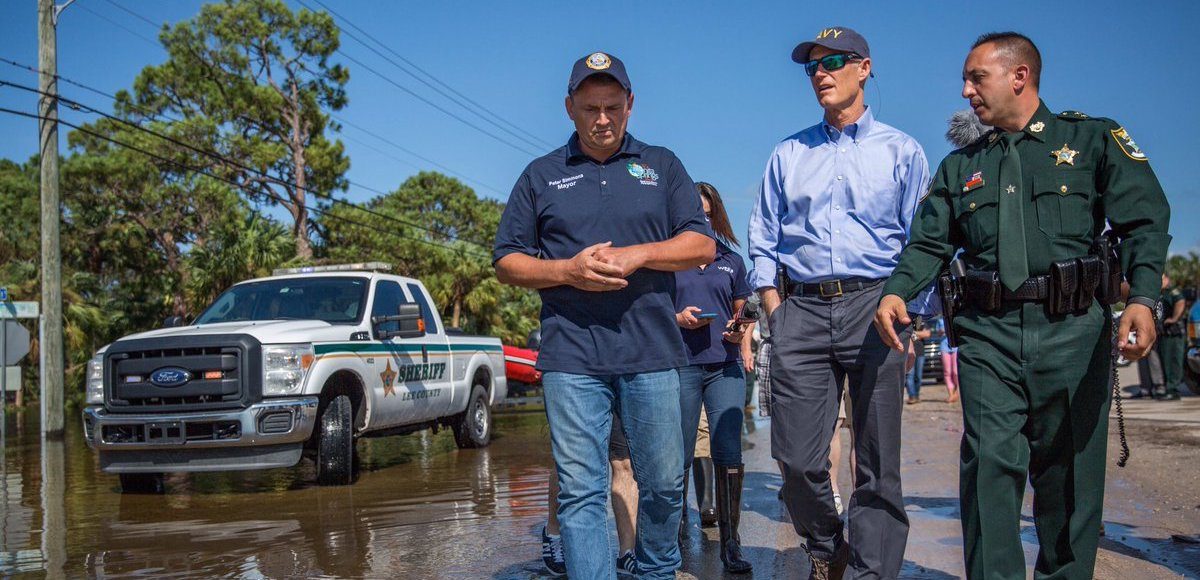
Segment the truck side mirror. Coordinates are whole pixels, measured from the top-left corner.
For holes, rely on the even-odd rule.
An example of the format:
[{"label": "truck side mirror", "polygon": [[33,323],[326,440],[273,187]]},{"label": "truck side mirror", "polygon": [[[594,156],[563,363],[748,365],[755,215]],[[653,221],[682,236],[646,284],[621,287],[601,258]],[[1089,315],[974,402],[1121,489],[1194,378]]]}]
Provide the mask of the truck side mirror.
[{"label": "truck side mirror", "polygon": [[185,317],[181,316],[170,316],[164,320],[162,328],[172,328],[184,326],[186,323]]},{"label": "truck side mirror", "polygon": [[[419,304],[406,303],[399,306],[397,315],[383,316],[376,316],[371,318],[372,325],[378,338],[382,340],[395,337],[402,338],[418,338],[424,336],[426,331]],[[399,330],[389,331],[381,328],[385,323],[398,322]]]}]

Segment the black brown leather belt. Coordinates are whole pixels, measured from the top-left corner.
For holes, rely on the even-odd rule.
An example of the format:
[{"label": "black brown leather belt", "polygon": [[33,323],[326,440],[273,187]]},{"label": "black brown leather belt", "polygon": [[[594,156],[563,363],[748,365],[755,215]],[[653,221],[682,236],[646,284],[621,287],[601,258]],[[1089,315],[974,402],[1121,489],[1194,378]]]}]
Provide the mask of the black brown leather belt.
[{"label": "black brown leather belt", "polygon": [[789,295],[815,295],[825,298],[831,298],[841,296],[848,293],[855,292],[870,288],[882,283],[884,279],[852,278],[838,280],[833,280],[816,283],[792,283],[789,289]]},{"label": "black brown leather belt", "polygon": [[1030,277],[1016,289],[1011,291],[1005,287],[1001,286],[1002,299],[1012,301],[1041,301],[1045,300],[1049,297],[1050,277],[1046,275]]}]

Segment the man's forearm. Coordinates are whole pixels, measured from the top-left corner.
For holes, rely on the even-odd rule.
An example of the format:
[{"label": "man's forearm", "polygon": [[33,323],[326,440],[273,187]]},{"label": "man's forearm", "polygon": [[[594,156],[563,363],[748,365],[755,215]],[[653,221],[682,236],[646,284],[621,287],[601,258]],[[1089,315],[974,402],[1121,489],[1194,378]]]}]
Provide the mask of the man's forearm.
[{"label": "man's forearm", "polygon": [[781,304],[781,297],[777,289],[773,287],[766,287],[759,289],[759,292],[764,310],[768,317],[773,313],[776,308]]},{"label": "man's forearm", "polygon": [[563,285],[567,283],[564,271],[565,260],[545,260],[518,253],[513,253],[504,257],[496,263],[495,267],[497,278],[501,283],[538,290],[551,287]]},{"label": "man's forearm", "polygon": [[711,263],[715,257],[716,249],[714,240],[708,236],[695,232],[685,231],[666,241],[643,244],[629,247],[643,253],[643,268],[662,271],[674,272]]}]

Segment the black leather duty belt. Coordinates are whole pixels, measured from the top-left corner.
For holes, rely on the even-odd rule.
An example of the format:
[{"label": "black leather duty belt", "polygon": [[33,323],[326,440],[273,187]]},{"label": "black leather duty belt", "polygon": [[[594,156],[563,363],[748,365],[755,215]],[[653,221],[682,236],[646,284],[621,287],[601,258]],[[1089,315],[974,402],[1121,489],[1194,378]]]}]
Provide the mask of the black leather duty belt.
[{"label": "black leather duty belt", "polygon": [[1029,278],[1016,289],[1011,291],[1001,285],[1001,296],[1003,300],[1014,301],[1043,301],[1049,298],[1050,277],[1046,275],[1042,275]]},{"label": "black leather duty belt", "polygon": [[884,279],[852,278],[840,280],[833,280],[816,283],[792,283],[789,289],[789,295],[815,295],[824,298],[832,298],[867,289],[882,283]]}]

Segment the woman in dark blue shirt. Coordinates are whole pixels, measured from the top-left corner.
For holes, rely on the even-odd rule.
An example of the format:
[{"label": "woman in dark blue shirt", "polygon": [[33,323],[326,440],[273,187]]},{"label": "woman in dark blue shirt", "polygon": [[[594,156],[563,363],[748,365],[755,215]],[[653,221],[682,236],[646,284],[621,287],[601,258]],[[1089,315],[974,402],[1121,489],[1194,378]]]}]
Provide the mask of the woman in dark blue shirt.
[{"label": "woman in dark blue shirt", "polygon": [[676,318],[688,351],[689,365],[679,369],[682,424],[686,467],[692,464],[702,403],[709,422],[712,461],[716,472],[717,507],[721,544],[721,558],[726,570],[737,573],[749,573],[752,565],[742,557],[737,529],[740,518],[740,502],[744,472],[741,454],[741,437],[745,388],[741,346],[747,328],[731,328],[731,324],[751,293],[743,259],[729,247],[738,245],[719,194],[712,185],[700,182],[697,187],[701,195],[705,214],[718,238],[716,259],[711,264],[676,272]]}]

